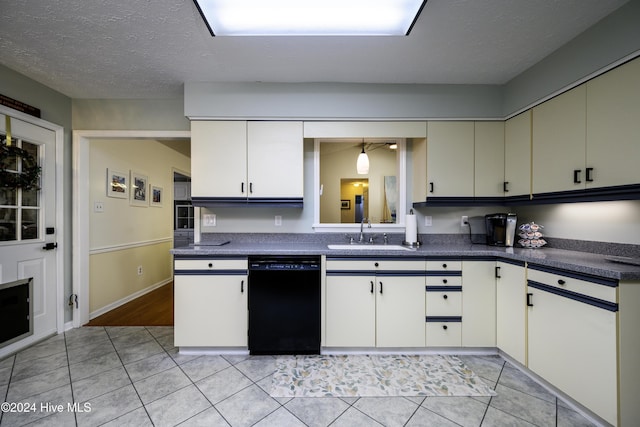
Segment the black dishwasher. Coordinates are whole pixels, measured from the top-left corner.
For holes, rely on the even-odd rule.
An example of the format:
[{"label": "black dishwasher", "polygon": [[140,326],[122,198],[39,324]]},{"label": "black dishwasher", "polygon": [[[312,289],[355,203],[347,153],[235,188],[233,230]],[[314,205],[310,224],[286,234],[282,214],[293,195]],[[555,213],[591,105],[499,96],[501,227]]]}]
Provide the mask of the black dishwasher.
[{"label": "black dishwasher", "polygon": [[250,354],[260,355],[295,354],[320,354],[320,286],[320,256],[269,256],[257,257],[249,257],[249,281],[248,290],[249,312],[249,326],[248,345]]}]

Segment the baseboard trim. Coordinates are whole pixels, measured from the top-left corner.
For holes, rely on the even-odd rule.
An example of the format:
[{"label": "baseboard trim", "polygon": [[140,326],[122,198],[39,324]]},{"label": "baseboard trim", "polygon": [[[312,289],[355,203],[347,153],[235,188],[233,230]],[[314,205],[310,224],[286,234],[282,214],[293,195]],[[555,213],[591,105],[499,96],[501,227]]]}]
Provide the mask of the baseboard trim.
[{"label": "baseboard trim", "polygon": [[136,292],[126,297],[105,306],[99,309],[89,313],[89,319],[92,320],[97,317],[108,312],[125,304],[148,293],[153,291],[167,284],[172,282],[173,278],[171,277],[162,281],[143,289]]}]

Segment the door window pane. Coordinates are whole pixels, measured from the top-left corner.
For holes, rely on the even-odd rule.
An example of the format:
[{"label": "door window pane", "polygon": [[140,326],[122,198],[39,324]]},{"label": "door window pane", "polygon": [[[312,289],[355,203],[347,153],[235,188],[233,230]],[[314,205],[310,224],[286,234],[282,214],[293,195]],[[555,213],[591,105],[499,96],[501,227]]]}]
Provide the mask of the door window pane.
[{"label": "door window pane", "polygon": [[[39,239],[42,233],[39,219],[42,214],[40,207],[40,190],[0,186],[0,241],[14,241]],[[2,158],[2,170],[15,175],[22,172],[35,165],[24,161],[24,157],[15,155]],[[36,161],[36,165],[40,165],[40,145],[32,143],[17,138],[12,140],[12,146],[21,148]],[[6,135],[0,135],[0,145],[6,145]],[[40,186],[42,182],[41,176],[36,186]],[[9,180],[7,185],[16,185]]]},{"label": "door window pane", "polygon": [[16,230],[16,213],[17,209],[7,208],[0,208],[0,241],[12,241],[17,239]]},{"label": "door window pane", "polygon": [[38,232],[39,228],[38,223],[38,218],[39,210],[35,209],[22,209],[22,240],[34,239],[38,239]]},{"label": "door window pane", "polygon": [[17,190],[12,188],[4,187],[0,187],[0,205],[7,206],[15,206],[17,203]]},{"label": "door window pane", "polygon": [[34,189],[29,189],[31,190],[22,190],[22,206],[38,207],[38,199],[39,191]]}]

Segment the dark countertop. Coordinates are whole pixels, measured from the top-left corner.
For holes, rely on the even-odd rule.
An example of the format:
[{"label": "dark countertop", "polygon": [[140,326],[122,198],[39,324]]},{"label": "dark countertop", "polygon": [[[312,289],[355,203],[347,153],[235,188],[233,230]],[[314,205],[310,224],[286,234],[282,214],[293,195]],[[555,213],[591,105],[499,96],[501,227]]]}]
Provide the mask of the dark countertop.
[{"label": "dark countertop", "polygon": [[533,249],[497,247],[473,244],[455,243],[428,243],[415,250],[408,251],[388,250],[339,250],[329,249],[326,242],[284,242],[231,240],[230,243],[220,246],[210,246],[206,244],[195,244],[188,247],[176,248],[171,251],[176,257],[191,256],[236,256],[259,255],[312,255],[373,257],[377,256],[420,257],[495,257],[500,259],[522,261],[532,264],[552,267],[574,272],[627,281],[640,281],[640,266],[609,261],[610,256],[606,255],[550,248]]}]

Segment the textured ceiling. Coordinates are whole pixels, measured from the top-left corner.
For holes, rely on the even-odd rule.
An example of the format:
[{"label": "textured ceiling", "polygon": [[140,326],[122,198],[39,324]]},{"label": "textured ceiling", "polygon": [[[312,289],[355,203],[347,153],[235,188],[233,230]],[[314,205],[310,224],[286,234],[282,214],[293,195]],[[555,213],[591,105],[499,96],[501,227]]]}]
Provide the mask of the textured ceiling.
[{"label": "textured ceiling", "polygon": [[182,95],[184,81],[241,82],[319,82],[504,84],[625,3],[619,0],[429,0],[409,37],[211,37],[191,0],[50,0],[44,1],[0,0],[0,63],[72,98],[164,98]]}]

